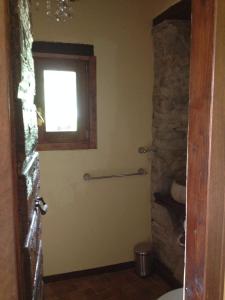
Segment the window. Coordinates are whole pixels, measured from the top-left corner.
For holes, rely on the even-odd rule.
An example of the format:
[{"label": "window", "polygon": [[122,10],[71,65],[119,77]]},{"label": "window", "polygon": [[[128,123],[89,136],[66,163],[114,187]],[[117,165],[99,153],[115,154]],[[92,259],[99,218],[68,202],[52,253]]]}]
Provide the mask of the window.
[{"label": "window", "polygon": [[43,79],[44,85],[44,100],[45,119],[46,127],[45,125],[46,132],[77,132],[77,95],[76,76],[76,72],[70,71],[44,70],[44,75]]},{"label": "window", "polygon": [[96,61],[93,52],[93,47],[88,45],[82,45],[36,42],[33,47],[33,52],[35,65],[36,87],[36,92],[35,103],[37,107],[39,138],[38,150],[59,150],[82,149],[92,149],[96,148]]}]

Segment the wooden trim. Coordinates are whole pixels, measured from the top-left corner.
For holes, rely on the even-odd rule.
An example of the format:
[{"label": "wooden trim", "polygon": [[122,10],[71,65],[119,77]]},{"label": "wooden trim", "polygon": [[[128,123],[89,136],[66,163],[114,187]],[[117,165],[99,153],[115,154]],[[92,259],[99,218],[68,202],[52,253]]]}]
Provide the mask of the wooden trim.
[{"label": "wooden trim", "polygon": [[83,44],[60,43],[61,42],[47,42],[39,41],[33,43],[33,52],[44,53],[56,53],[61,54],[72,55],[77,54],[75,55],[89,56],[93,56],[94,54],[94,47],[93,45]]},{"label": "wooden trim", "polygon": [[164,12],[153,19],[153,26],[155,26],[161,23],[166,20],[191,20],[191,0],[183,0],[170,7]]},{"label": "wooden trim", "polygon": [[89,87],[88,88],[88,92],[89,112],[89,123],[90,121],[89,129],[90,127],[89,134],[90,132],[89,141],[89,149],[96,149],[97,147],[97,97],[96,90],[97,92],[96,72],[96,56],[91,56],[89,62],[88,83]]},{"label": "wooden trim", "polygon": [[78,120],[78,128],[77,132],[46,132],[46,123],[42,123],[39,127],[39,144],[48,144],[50,148],[56,149],[53,144],[62,146],[66,149],[66,144],[72,144],[76,147],[79,147],[79,144],[85,143],[88,144],[88,137],[86,133],[89,129],[89,118],[88,109],[89,105],[88,98],[88,72],[89,66],[88,62],[78,60],[70,59],[69,61],[60,58],[58,59],[50,57],[48,58],[35,58],[36,73],[37,89],[37,93],[35,101],[37,108],[41,110],[42,115],[45,120],[46,116],[45,112],[44,93],[44,77],[43,72],[45,69],[62,70],[66,70],[76,72],[77,78],[77,98]]},{"label": "wooden trim", "polygon": [[[44,282],[47,283],[59,281],[66,280],[88,276],[97,275],[105,273],[116,272],[124,270],[133,268],[134,270],[135,265],[135,261],[131,261],[129,262],[128,262],[112,265],[97,268],[85,270],[66,273],[47,276],[44,277]],[[182,284],[178,281],[175,278],[170,270],[162,263],[157,259],[155,257],[153,264],[153,272],[156,273],[161,277],[170,285],[172,289],[174,289],[182,287]]]},{"label": "wooden trim", "polygon": [[132,268],[134,268],[135,263],[133,261],[129,261],[131,262],[128,262],[112,265],[85,270],[72,272],[68,273],[59,274],[55,275],[45,276],[44,278],[44,282],[46,283],[59,281],[88,276],[106,273],[113,272],[115,272]]},{"label": "wooden trim", "polygon": [[[225,67],[224,69],[225,55],[225,4],[224,0],[215,0],[215,12],[214,16],[215,24],[214,38],[215,48],[214,54],[213,87],[213,93],[212,97],[213,101],[211,109],[211,133],[209,182],[208,189],[209,195],[207,213],[207,238],[206,261],[206,276],[205,281],[206,287],[205,298],[222,300],[224,295],[225,263],[225,246],[224,242],[225,238],[225,157],[225,89],[224,85],[225,81]],[[215,256],[215,260],[211,258]]]},{"label": "wooden trim", "polygon": [[72,143],[49,143],[45,142],[47,143],[39,143],[37,147],[37,150],[40,151],[46,151],[55,150],[53,151],[62,150],[78,150],[96,149],[96,147],[94,147],[92,148],[89,143],[82,142]]},{"label": "wooden trim", "polygon": [[223,300],[225,259],[224,258],[224,206],[225,186],[224,182],[225,174],[225,92],[224,88],[225,76],[224,62],[225,58],[225,45],[224,41],[225,31],[225,5],[224,0],[206,0],[202,1],[193,1],[192,16],[192,44],[190,88],[189,128],[188,149],[187,216],[186,259],[185,282],[185,300]]},{"label": "wooden trim", "polygon": [[37,58],[41,58],[60,59],[73,60],[88,61],[86,62],[90,61],[90,57],[89,56],[77,55],[58,54],[52,53],[43,53],[33,52],[33,55],[34,59]]},{"label": "wooden trim", "polygon": [[35,101],[38,109],[42,110],[43,119],[45,115],[44,110],[43,79],[42,72],[44,68],[49,68],[50,66],[54,68],[61,69],[76,70],[79,77],[78,82],[78,107],[80,114],[80,118],[78,124],[79,127],[77,132],[46,132],[45,125],[43,122],[39,127],[39,138],[38,149],[39,151],[60,150],[94,149],[97,149],[97,119],[96,96],[96,56],[89,57],[87,56],[68,55],[45,53],[34,53],[36,72],[36,80],[40,82],[37,86],[37,95]]},{"label": "wooden trim", "polygon": [[0,226],[0,295],[0,299],[9,300],[19,300],[19,288],[17,262],[17,247],[15,211],[15,192],[13,182],[14,175],[12,153],[13,146],[11,134],[11,118],[9,110],[10,102],[10,53],[9,30],[10,26],[9,19],[9,1],[4,0],[0,2],[0,83],[0,134],[0,139],[1,143],[0,150]]}]

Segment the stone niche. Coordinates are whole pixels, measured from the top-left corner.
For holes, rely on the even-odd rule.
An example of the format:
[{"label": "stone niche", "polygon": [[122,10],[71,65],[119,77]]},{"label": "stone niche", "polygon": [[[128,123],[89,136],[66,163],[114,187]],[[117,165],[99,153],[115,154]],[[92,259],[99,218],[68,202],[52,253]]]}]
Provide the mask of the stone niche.
[{"label": "stone niche", "polygon": [[[190,21],[182,20],[167,20],[153,27],[154,59],[154,80],[153,103],[153,147],[156,151],[152,160],[151,184],[152,188],[152,226],[153,242],[156,253],[159,259],[166,267],[172,271],[174,277],[181,282],[183,281],[184,261],[184,249],[178,244],[178,238],[183,229],[184,215],[180,214],[176,207],[169,205],[170,209],[165,205],[158,203],[155,194],[159,193],[164,200],[163,202],[170,201],[170,191],[173,180],[185,185],[186,179],[187,139],[188,117],[189,87],[190,42]],[[182,210],[185,211],[185,205]]]}]

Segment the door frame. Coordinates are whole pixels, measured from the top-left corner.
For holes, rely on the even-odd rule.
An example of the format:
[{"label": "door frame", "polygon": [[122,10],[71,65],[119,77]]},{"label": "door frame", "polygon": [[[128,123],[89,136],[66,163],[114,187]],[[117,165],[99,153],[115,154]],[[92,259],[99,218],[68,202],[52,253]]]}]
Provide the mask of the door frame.
[{"label": "door frame", "polygon": [[16,227],[17,216],[16,211],[16,194],[14,188],[14,176],[15,174],[13,156],[13,148],[12,131],[10,110],[11,90],[10,79],[11,75],[10,66],[10,40],[9,1],[3,0],[0,3],[0,281],[1,285],[0,292],[0,299],[11,300],[19,300],[18,252],[18,247]]},{"label": "door frame", "polygon": [[[185,287],[185,300],[222,300],[224,291],[225,247],[225,207],[224,203],[225,187],[224,181],[225,175],[225,95],[224,91],[225,73],[223,66],[225,59],[225,5],[224,0],[193,0],[192,15],[192,44],[190,92],[189,127],[188,149],[187,216]],[[16,233],[15,197],[13,180],[14,174],[12,152],[11,124],[9,111],[10,99],[10,80],[11,73],[10,69],[9,28],[9,1],[2,0],[0,4],[0,55],[1,59],[0,66],[0,138],[1,142],[0,151],[0,226],[1,232],[0,243],[4,246],[0,253],[0,280],[1,284],[0,297],[6,300],[15,300],[19,299],[18,287],[17,252],[18,243]]]},{"label": "door frame", "polygon": [[225,0],[192,0],[192,35],[191,58],[190,86],[189,122],[187,180],[187,218],[185,284],[185,300],[222,300],[224,296],[225,240],[225,141],[225,36]]}]

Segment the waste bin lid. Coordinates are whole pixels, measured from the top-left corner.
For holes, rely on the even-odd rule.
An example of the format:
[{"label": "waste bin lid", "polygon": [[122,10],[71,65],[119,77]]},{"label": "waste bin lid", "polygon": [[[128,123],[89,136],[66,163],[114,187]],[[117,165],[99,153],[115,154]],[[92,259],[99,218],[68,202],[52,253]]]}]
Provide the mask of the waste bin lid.
[{"label": "waste bin lid", "polygon": [[145,255],[150,253],[152,249],[151,243],[149,242],[143,242],[138,244],[137,244],[134,249],[135,253]]}]

